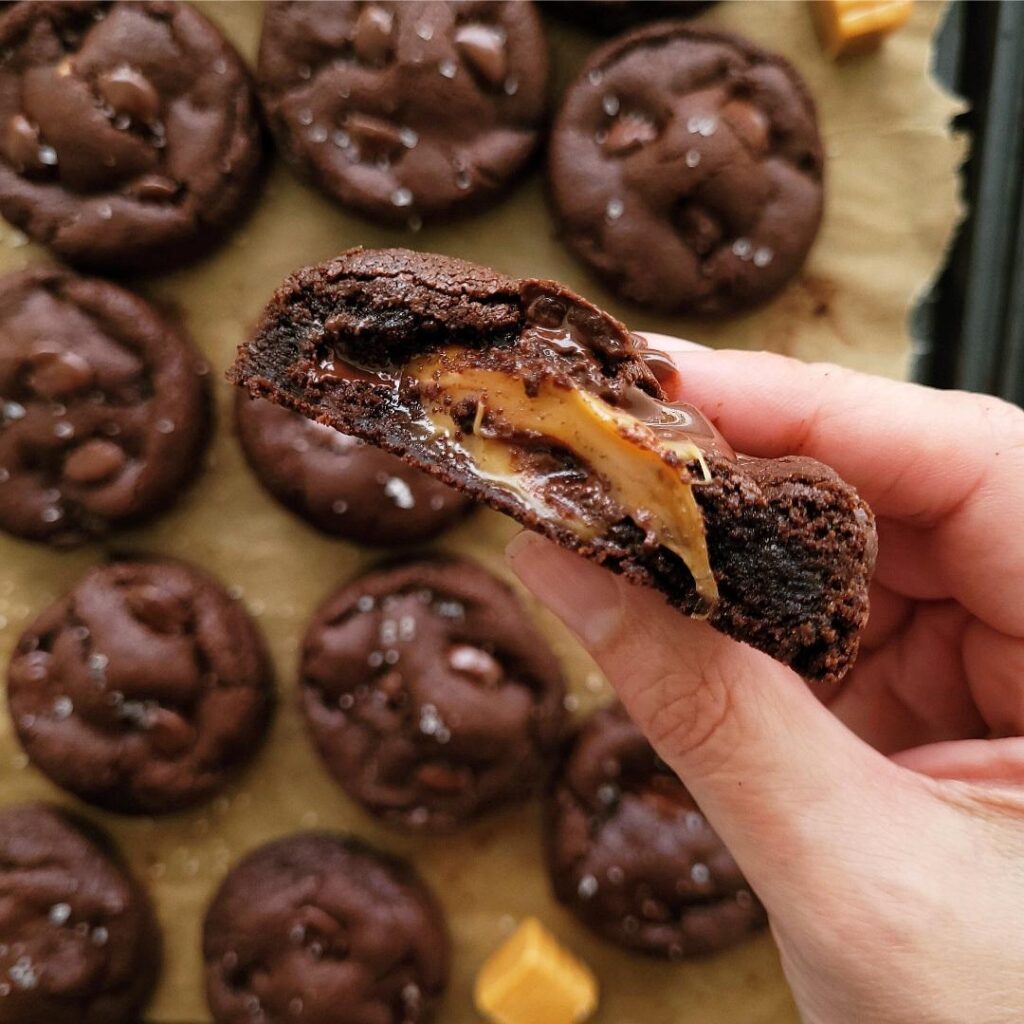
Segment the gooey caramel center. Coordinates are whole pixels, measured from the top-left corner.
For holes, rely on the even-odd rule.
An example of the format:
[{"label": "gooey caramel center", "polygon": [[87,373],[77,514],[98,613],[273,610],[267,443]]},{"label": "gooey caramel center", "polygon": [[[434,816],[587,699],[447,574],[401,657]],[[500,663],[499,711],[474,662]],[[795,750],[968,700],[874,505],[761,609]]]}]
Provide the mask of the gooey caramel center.
[{"label": "gooey caramel center", "polygon": [[[461,349],[451,348],[415,359],[403,369],[403,381],[416,381],[424,414],[418,425],[429,441],[440,441],[463,455],[474,475],[513,496],[546,521],[558,521],[580,535],[597,535],[601,524],[586,523],[553,506],[547,497],[544,479],[515,458],[516,451],[530,444],[519,439],[525,436],[556,442],[588,465],[603,481],[608,495],[628,512],[653,541],[678,555],[691,573],[705,613],[718,601],[718,590],[709,562],[703,517],[693,491],[695,481],[686,463],[704,463],[702,451],[692,439],[661,437],[641,419],[587,391],[546,378],[528,392],[523,381],[498,370],[468,366]],[[454,417],[455,409],[476,408],[473,424],[466,430]]]}]

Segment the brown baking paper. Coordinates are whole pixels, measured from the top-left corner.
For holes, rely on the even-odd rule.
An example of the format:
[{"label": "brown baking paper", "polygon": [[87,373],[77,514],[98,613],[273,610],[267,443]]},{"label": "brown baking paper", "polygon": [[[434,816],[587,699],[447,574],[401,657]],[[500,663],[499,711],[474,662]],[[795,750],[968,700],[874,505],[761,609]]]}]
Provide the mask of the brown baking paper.
[{"label": "brown baking paper", "polygon": [[[717,346],[762,347],[898,376],[904,373],[909,347],[905,324],[912,298],[933,276],[957,215],[955,172],[963,147],[947,131],[957,104],[929,81],[930,39],[941,13],[939,6],[919,2],[909,24],[877,54],[836,66],[821,55],[805,4],[723,2],[698,21],[738,30],[791,57],[817,97],[828,155],[828,200],[823,230],[803,274],[772,305],[743,317],[711,323],[655,315],[624,306],[595,285],[558,245],[544,205],[541,177],[535,172],[502,205],[475,218],[413,234],[376,228],[347,215],[275,165],[253,217],[212,258],[186,271],[138,283],[140,290],[180,316],[213,364],[218,414],[217,434],[198,481],[174,510],[155,525],[73,553],[58,553],[0,536],[0,657],[5,661],[26,621],[111,551],[163,553],[204,565],[238,593],[267,635],[275,657],[282,700],[268,744],[238,784],[204,808],[170,818],[134,820],[88,812],[110,830],[154,896],[166,939],[164,977],[148,1020],[180,1024],[206,1021],[199,944],[203,907],[231,863],[260,842],[302,828],[348,829],[414,860],[448,909],[455,946],[454,972],[442,1024],[477,1022],[470,998],[472,977],[484,957],[524,914],[536,914],[593,966],[602,984],[602,1024],[667,1024],[682,1021],[782,1024],[796,1017],[768,935],[711,959],[672,967],[627,954],[592,938],[551,901],[542,869],[537,806],[506,812],[454,838],[410,840],[377,827],[340,793],[317,761],[292,702],[298,643],[312,610],[329,592],[375,560],[377,554],[315,534],[268,499],[245,468],[230,427],[230,390],[221,375],[271,291],[289,271],[353,245],[402,244],[469,257],[515,275],[543,275],[564,280],[638,328],[680,334]],[[5,714],[0,715],[0,801],[67,800],[25,761]],[[493,512],[482,511],[437,543],[504,572],[501,549],[517,527]],[[549,615],[530,606],[561,657],[581,714],[609,695],[593,666]],[[258,4],[203,3],[249,59],[255,54],[262,15]],[[560,87],[595,41],[560,24],[550,25]],[[17,232],[0,224],[0,271],[46,258]]]}]

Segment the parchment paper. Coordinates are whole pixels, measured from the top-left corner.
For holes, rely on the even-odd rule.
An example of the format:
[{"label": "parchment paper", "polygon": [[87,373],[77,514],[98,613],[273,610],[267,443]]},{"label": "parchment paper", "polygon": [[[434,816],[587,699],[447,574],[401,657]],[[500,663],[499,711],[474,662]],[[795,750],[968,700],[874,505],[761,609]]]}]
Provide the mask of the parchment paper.
[{"label": "parchment paper", "polygon": [[[438,891],[449,913],[455,946],[454,974],[442,1024],[476,1022],[470,999],[472,977],[483,958],[524,914],[536,914],[591,963],[603,983],[602,1024],[668,1024],[676,1022],[782,1024],[796,1018],[768,935],[710,960],[677,966],[649,962],[592,939],[551,901],[541,867],[537,807],[507,812],[463,834],[443,840],[410,840],[383,831],[358,811],[329,780],[305,735],[291,699],[299,639],[312,610],[329,592],[379,556],[313,533],[267,498],[245,467],[230,429],[229,391],[220,374],[273,288],[289,271],[355,244],[403,244],[465,256],[513,273],[562,278],[639,329],[678,333],[718,346],[765,347],[812,359],[824,358],[894,376],[903,374],[909,347],[904,322],[913,297],[933,276],[957,215],[955,170],[964,148],[946,130],[957,104],[929,81],[930,39],[942,11],[936,4],[918,3],[909,25],[876,55],[835,66],[821,55],[804,2],[729,2],[702,15],[699,21],[736,29],[787,55],[805,75],[818,102],[828,154],[828,199],[824,227],[804,273],[773,305],[741,318],[712,323],[660,317],[626,307],[604,293],[572,262],[554,238],[537,172],[503,204],[481,216],[414,235],[372,227],[345,214],[275,165],[254,215],[214,257],[183,272],[138,283],[141,291],[181,316],[215,367],[219,428],[200,478],[174,510],[153,526],[74,553],[57,553],[0,536],[0,656],[4,663],[26,621],[111,551],[163,553],[202,564],[236,590],[266,632],[276,661],[282,701],[268,745],[238,785],[205,808],[168,819],[130,820],[88,811],[108,828],[154,895],[166,939],[164,977],[148,1020],[192,1024],[208,1020],[202,994],[198,935],[205,904],[230,864],[258,843],[303,827],[351,828],[374,843],[409,856]],[[21,755],[5,712],[0,715],[0,802],[43,799],[67,802]],[[516,528],[494,512],[481,511],[438,545],[472,555],[503,574],[501,548]],[[552,617],[531,606],[561,656],[581,713],[608,696],[603,680]],[[258,4],[203,3],[250,60],[255,53],[262,13]],[[550,29],[560,88],[595,40],[553,22]],[[18,233],[0,223],[0,272],[47,258]]]}]

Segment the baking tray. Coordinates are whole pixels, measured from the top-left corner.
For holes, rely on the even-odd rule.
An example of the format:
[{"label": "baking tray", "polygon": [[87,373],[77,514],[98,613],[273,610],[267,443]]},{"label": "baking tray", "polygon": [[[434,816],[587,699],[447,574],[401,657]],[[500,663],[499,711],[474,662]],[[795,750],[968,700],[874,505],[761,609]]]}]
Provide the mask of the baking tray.
[{"label": "baking tray", "polygon": [[[225,872],[244,852],[273,837],[304,828],[343,828],[409,858],[435,887],[450,916],[455,948],[454,972],[442,1024],[478,1024],[470,996],[473,975],[483,959],[523,915],[535,914],[594,967],[604,991],[597,1024],[672,1024],[687,1019],[709,1024],[793,1024],[795,1012],[768,934],[711,959],[670,966],[628,954],[593,938],[551,900],[542,868],[537,805],[504,812],[461,834],[440,841],[396,836],[360,813],[333,784],[312,751],[291,698],[300,638],[312,611],[327,594],[380,558],[382,554],[322,537],[282,510],[260,489],[245,465],[230,427],[233,394],[220,375],[274,287],[295,267],[326,258],[348,246],[401,244],[473,258],[515,275],[560,278],[640,329],[684,335],[713,345],[764,348],[903,377],[909,364],[908,309],[936,272],[959,214],[956,173],[965,147],[947,131],[959,103],[930,80],[931,40],[942,11],[936,4],[918,3],[909,24],[876,55],[836,65],[821,55],[803,0],[765,4],[726,0],[700,15],[698,22],[738,31],[791,58],[818,101],[829,164],[826,210],[822,232],[801,276],[769,306],[739,317],[712,322],[656,315],[629,307],[603,291],[570,259],[555,237],[536,168],[500,205],[471,219],[409,233],[375,227],[342,212],[275,163],[252,217],[210,259],[176,273],[131,283],[183,322],[213,365],[218,429],[198,479],[173,510],[152,525],[74,552],[60,553],[0,537],[0,661],[4,661],[26,622],[89,569],[112,554],[141,552],[182,558],[209,568],[244,601],[269,640],[282,699],[268,744],[238,784],[203,808],[165,819],[127,819],[83,809],[110,831],[153,894],[167,941],[162,983],[146,1019],[153,1024],[205,1021],[198,933],[206,902]],[[528,601],[528,607],[560,657],[580,716],[610,697],[605,682],[556,620]],[[509,520],[484,509],[434,546],[473,557],[504,575],[502,547],[517,529]],[[0,802],[41,799],[72,803],[25,762],[4,713],[0,717]],[[259,39],[259,6],[226,2],[201,5],[252,60]],[[559,91],[598,40],[553,19],[549,25]],[[18,232],[0,224],[0,272],[48,258]]]}]

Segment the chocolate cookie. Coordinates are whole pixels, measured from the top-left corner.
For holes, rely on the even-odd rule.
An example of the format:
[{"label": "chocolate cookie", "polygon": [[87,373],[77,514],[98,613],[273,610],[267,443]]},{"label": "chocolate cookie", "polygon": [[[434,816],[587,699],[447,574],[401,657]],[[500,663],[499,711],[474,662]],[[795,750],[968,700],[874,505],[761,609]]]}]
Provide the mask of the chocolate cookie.
[{"label": "chocolate cookie", "polygon": [[160,963],[160,935],[147,896],[122,865],[110,843],[91,826],[86,831],[65,814],[38,804],[0,810],[0,1024],[135,1024],[155,985]]},{"label": "chocolate cookie", "polygon": [[474,563],[448,559],[408,563],[366,575],[331,597],[317,612],[306,634],[301,665],[301,703],[315,741],[328,768],[350,796],[391,826],[424,831],[448,831],[508,801],[522,799],[538,789],[562,735],[564,686],[556,659],[507,586]]},{"label": "chocolate cookie", "polygon": [[812,681],[836,682],[852,665],[868,610],[868,587],[877,547],[873,516],[856,492],[825,465],[804,457],[757,459],[737,456],[700,411],[685,403],[669,404],[652,366],[673,364],[607,314],[555,282],[510,278],[465,261],[396,249],[355,251],[293,275],[271,300],[251,341],[241,347],[231,377],[251,391],[391,451],[566,547],[663,594],[672,605],[775,657]]},{"label": "chocolate cookie", "polygon": [[478,206],[506,187],[534,151],[544,110],[548,69],[547,49],[539,19],[531,2],[405,2],[276,2],[267,5],[259,58],[259,87],[270,125],[286,158],[326,193],[374,220],[418,226],[421,220]]},{"label": "chocolate cookie", "polygon": [[0,20],[0,213],[67,261],[92,268],[131,270],[181,263],[218,238],[253,199],[262,160],[260,133],[250,81],[238,55],[216,28],[191,5],[165,0],[146,2],[21,2],[7,7]]},{"label": "chocolate cookie", "polygon": [[658,308],[706,314],[729,313],[765,300],[781,288],[801,267],[818,230],[823,206],[823,155],[814,105],[802,79],[787,61],[731,34],[697,30],[680,22],[663,22],[614,40],[594,53],[566,94],[554,126],[548,162],[551,201],[566,244],[616,292],[637,302]]},{"label": "chocolate cookie", "polygon": [[242,392],[238,392],[236,427],[247,460],[262,484],[283,504],[322,531],[367,545],[409,545],[430,539],[461,518],[471,505],[468,499],[432,477],[409,467],[396,457],[264,400],[251,400]]},{"label": "chocolate cookie", "polygon": [[216,1024],[289,1021],[298,1024],[425,1024],[447,984],[450,954],[445,918],[431,892],[406,863],[381,853],[350,837],[308,833],[286,837],[253,851],[229,873],[208,910],[204,924],[203,941],[207,999]]},{"label": "chocolate cookie", "polygon": [[184,336],[141,299],[108,282],[81,278],[60,270],[35,269],[0,278],[0,528],[23,538],[65,546],[77,544],[145,518],[171,504],[196,470],[207,432],[208,398],[204,379],[209,369]]},{"label": "chocolate cookie", "polygon": [[161,814],[192,806],[210,797],[252,756],[263,737],[272,707],[271,668],[260,636],[244,609],[207,576],[179,562],[116,562],[89,572],[70,592],[40,615],[22,636],[11,658],[8,681],[9,707],[17,734],[31,761],[59,785],[92,804],[127,813]]},{"label": "chocolate cookie", "polygon": [[734,944],[765,924],[765,914],[731,856],[680,781],[660,759],[619,705],[595,714],[574,741],[547,802],[545,835],[549,873],[556,896],[588,927],[608,940],[645,953],[675,959],[713,952]]}]

